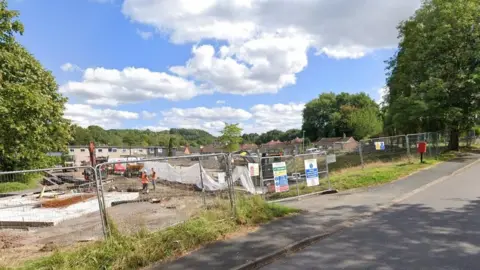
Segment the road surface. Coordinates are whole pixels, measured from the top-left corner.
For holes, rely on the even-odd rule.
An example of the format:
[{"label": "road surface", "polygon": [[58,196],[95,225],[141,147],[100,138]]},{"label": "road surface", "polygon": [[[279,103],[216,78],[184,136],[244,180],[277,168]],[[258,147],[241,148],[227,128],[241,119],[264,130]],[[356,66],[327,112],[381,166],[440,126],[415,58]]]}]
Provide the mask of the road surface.
[{"label": "road surface", "polygon": [[411,196],[398,204],[341,232],[335,234],[303,250],[280,259],[262,268],[266,270],[297,269],[450,269],[480,269],[480,162],[464,171]]}]

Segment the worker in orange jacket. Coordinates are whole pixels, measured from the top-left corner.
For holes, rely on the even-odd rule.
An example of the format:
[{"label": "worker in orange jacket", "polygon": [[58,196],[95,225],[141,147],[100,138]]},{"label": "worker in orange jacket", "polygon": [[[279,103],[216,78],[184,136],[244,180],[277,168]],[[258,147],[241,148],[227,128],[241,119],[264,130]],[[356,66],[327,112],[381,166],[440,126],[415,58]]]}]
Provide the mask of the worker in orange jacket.
[{"label": "worker in orange jacket", "polygon": [[141,173],[141,177],[140,175],[142,186],[142,190],[143,194],[145,194],[149,192],[148,190],[148,186],[149,180],[147,175],[147,171],[145,170],[144,169]]},{"label": "worker in orange jacket", "polygon": [[156,178],[156,173],[153,167],[151,169],[152,174],[151,172],[151,179],[153,187],[154,192],[156,189],[156,182],[157,176]]}]

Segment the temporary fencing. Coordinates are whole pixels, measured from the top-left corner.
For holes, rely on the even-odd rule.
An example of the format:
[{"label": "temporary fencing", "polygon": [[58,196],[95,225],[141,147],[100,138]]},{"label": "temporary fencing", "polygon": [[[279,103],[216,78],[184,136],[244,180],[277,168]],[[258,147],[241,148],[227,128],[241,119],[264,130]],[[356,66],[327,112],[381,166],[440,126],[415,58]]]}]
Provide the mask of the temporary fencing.
[{"label": "temporary fencing", "polygon": [[[106,168],[110,173],[108,179],[99,174],[99,192],[105,196],[111,192],[131,193],[135,198],[104,206],[106,214],[108,214],[110,220],[114,221],[118,229],[124,233],[132,233],[139,229],[162,229],[183,222],[206,207],[221,203],[230,204],[231,209],[234,210],[233,187],[235,181],[247,191],[251,188],[237,175],[231,173],[228,154],[210,154],[208,155],[192,155],[146,159],[128,163],[109,162],[97,165],[96,170],[101,172],[101,168]],[[142,180],[142,173],[146,174],[148,181]]]},{"label": "temporary fencing", "polygon": [[[34,243],[41,244],[52,242],[56,245],[69,245],[77,242],[88,241],[102,238],[103,232],[103,221],[99,206],[100,200],[92,167],[72,167],[52,168],[18,171],[0,172],[0,181],[2,189],[0,193],[0,229],[14,229],[27,230],[35,228],[33,232],[27,233],[21,237],[27,238]],[[4,234],[18,234],[18,230],[14,231],[4,231]]]},{"label": "temporary fencing", "polygon": [[[328,184],[324,189],[331,189],[328,177],[328,171],[327,156],[325,152],[317,153],[281,156],[267,156],[259,158],[259,162],[258,181],[253,181],[257,184],[255,188],[257,192],[263,194],[267,200],[275,200],[284,197],[297,197],[303,194],[305,187],[318,186],[322,186],[321,178],[326,178]],[[250,171],[251,177],[258,177]]]}]

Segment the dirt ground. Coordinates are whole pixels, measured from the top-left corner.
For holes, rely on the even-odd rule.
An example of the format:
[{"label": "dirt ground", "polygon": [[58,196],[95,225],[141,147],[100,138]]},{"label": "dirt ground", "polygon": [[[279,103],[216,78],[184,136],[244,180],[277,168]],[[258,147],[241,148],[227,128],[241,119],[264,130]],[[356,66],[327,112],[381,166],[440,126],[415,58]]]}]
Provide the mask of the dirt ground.
[{"label": "dirt ground", "polygon": [[[157,183],[156,190],[152,190],[152,185],[149,186],[150,190],[149,194],[141,194],[139,199],[148,201],[122,204],[107,208],[107,212],[122,233],[133,233],[141,229],[158,230],[186,220],[193,214],[199,211],[203,205],[202,193],[190,187],[166,185],[161,183]],[[9,266],[17,265],[21,262],[38,257],[44,256],[56,249],[70,248],[75,245],[103,238],[99,212],[95,212],[81,217],[64,221],[53,227],[33,228],[27,231],[15,230],[0,230],[0,265]],[[112,189],[119,191],[123,191],[142,188],[138,178],[131,178],[117,177],[105,186],[105,191]],[[158,199],[161,203],[151,203],[150,199]],[[206,196],[207,202],[212,200],[214,196]]]}]

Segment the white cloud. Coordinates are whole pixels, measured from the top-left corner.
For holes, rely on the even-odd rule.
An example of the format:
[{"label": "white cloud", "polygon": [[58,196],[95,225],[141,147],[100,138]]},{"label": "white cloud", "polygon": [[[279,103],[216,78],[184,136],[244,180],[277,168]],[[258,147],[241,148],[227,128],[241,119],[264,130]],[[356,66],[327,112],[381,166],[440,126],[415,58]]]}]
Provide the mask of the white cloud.
[{"label": "white cloud", "polygon": [[305,69],[308,63],[308,50],[313,47],[317,54],[324,54],[333,58],[361,58],[379,48],[394,48],[397,43],[397,24],[412,15],[420,5],[421,0],[365,0],[361,1],[343,0],[216,0],[195,1],[191,0],[125,0],[121,11],[132,21],[155,27],[158,31],[167,33],[173,43],[181,43],[217,40],[227,42],[223,47],[217,49],[207,44],[192,47],[192,57],[185,65],[171,67],[170,71],[182,77],[188,77],[218,92],[242,95],[269,93],[277,93],[280,89],[296,83],[297,74]]},{"label": "white cloud", "polygon": [[290,31],[279,33],[259,36],[259,37],[237,45],[224,46],[217,53],[212,45],[203,45],[192,49],[193,57],[183,66],[173,66],[170,71],[182,77],[190,77],[205,83],[208,87],[220,92],[233,94],[244,95],[267,93],[276,93],[279,89],[296,83],[296,74],[300,72],[306,67],[308,62],[306,53],[310,42],[306,37]]},{"label": "white cloud", "polygon": [[111,128],[118,128],[122,126],[122,121],[127,120],[131,120],[138,119],[139,117],[138,113],[126,111],[106,109],[96,109],[89,105],[81,104],[66,104],[65,108],[64,117],[68,119],[72,120],[72,122],[81,126],[86,127],[92,125],[97,125],[108,129]]},{"label": "white cloud", "polygon": [[82,69],[78,66],[74,64],[68,62],[64,64],[59,67],[65,72],[69,72],[82,71]]},{"label": "white cloud", "polygon": [[145,119],[151,119],[155,117],[156,117],[157,114],[155,113],[146,111],[142,111],[142,117]]},{"label": "white cloud", "polygon": [[200,107],[192,108],[183,109],[175,108],[162,112],[163,118],[159,125],[165,126],[183,128],[194,128],[203,129],[218,135],[219,131],[223,128],[225,122],[232,123],[238,123],[249,120],[252,116],[250,113],[242,109],[237,109],[229,107],[216,107],[212,108]]},{"label": "white cloud", "polygon": [[142,39],[147,40],[151,39],[153,36],[153,32],[147,31],[142,31],[138,29],[137,28],[137,33]]},{"label": "white cloud", "polygon": [[253,106],[250,110],[252,114],[252,119],[254,119],[254,123],[245,125],[245,133],[255,132],[260,133],[273,129],[277,129],[285,131],[292,128],[300,129],[302,124],[302,112],[305,106],[305,103],[291,103],[287,104],[280,104],[268,105],[260,104]]},{"label": "white cloud", "polygon": [[353,50],[353,56],[357,56],[360,48],[364,53],[371,49],[383,48],[395,46],[397,39],[397,32],[395,28],[400,21],[409,17],[420,6],[421,0],[366,0],[362,1],[342,0],[333,1],[329,0],[248,0],[243,1],[235,0],[206,0],[202,1],[186,0],[125,0],[122,9],[123,13],[134,21],[156,27],[158,30],[169,33],[172,41],[176,43],[194,42],[206,39],[225,40],[229,42],[234,42],[250,40],[254,38],[260,33],[274,33],[280,30],[292,28],[299,32],[312,37],[314,46],[317,50],[327,54],[332,53],[338,57],[350,57]]},{"label": "white cloud", "polygon": [[227,102],[224,100],[218,100],[217,99],[216,104],[224,104]]},{"label": "white cloud", "polygon": [[377,92],[378,96],[376,101],[379,105],[383,104],[386,93],[387,95],[388,89],[387,87],[383,87],[379,89],[378,90]]},{"label": "white cloud", "polygon": [[144,130],[148,130],[156,132],[168,130],[170,129],[168,127],[160,126],[144,126],[142,127],[138,127],[135,129]]},{"label": "white cloud", "polygon": [[83,80],[79,82],[71,81],[63,85],[59,89],[61,93],[82,98],[89,104],[115,106],[126,103],[133,103],[153,99],[161,98],[175,101],[189,99],[204,92],[192,82],[179,77],[162,72],[154,72],[144,68],[129,67],[122,70],[99,68],[89,68],[84,71]]},{"label": "white cloud", "polygon": [[163,119],[158,125],[179,128],[197,128],[206,130],[214,135],[218,135],[226,123],[239,123],[246,133],[256,132],[261,133],[273,129],[287,130],[293,128],[301,128],[302,120],[302,111],[304,107],[304,103],[290,103],[288,104],[283,104],[265,105],[261,104],[253,106],[249,111],[227,107],[220,107],[210,108],[200,107],[183,109],[175,108],[162,112]]}]

